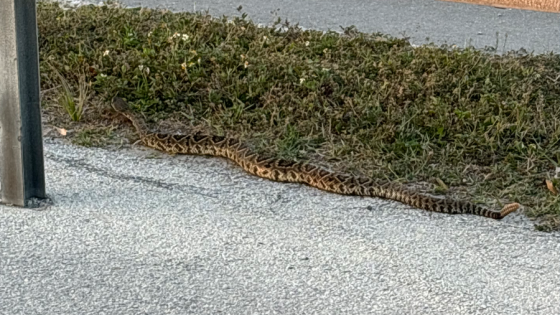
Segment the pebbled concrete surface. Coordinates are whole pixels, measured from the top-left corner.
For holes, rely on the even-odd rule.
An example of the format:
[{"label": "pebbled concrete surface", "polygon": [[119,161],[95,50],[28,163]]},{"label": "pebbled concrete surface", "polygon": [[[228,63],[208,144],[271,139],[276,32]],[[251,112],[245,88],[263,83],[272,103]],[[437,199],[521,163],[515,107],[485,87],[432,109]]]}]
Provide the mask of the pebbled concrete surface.
[{"label": "pebbled concrete surface", "polygon": [[429,43],[456,45],[463,47],[470,45],[480,48],[487,46],[495,47],[498,41],[498,52],[525,49],[530,52],[541,53],[553,51],[560,54],[560,14],[498,8],[468,4],[428,0],[310,0],[304,1],[294,0],[156,0],[122,0],[123,4],[130,6],[160,7],[178,11],[192,11],[209,10],[210,14],[231,16],[240,15],[236,8],[241,5],[250,18],[256,22],[265,24],[275,20],[279,17],[301,25],[305,28],[340,31],[340,26],[356,25],[358,30],[366,32],[380,32],[399,37],[410,37],[411,43],[418,45]]},{"label": "pebbled concrete surface", "polygon": [[48,139],[45,147],[48,187],[56,205],[41,211],[0,206],[0,314],[476,314],[559,314],[560,308],[560,235],[536,232],[521,216],[514,215],[498,221],[472,216],[453,216],[426,212],[385,200],[334,195],[301,185],[272,182],[248,175],[223,159],[188,156],[171,157],[145,150],[110,150],[81,148]]}]

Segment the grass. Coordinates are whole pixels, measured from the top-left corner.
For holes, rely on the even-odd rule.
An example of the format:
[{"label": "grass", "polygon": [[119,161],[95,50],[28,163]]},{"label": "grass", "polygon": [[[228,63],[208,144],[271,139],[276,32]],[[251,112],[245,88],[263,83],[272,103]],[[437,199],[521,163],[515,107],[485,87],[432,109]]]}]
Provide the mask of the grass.
[{"label": "grass", "polygon": [[[556,173],[560,159],[560,57],[556,55],[497,55],[472,49],[429,46],[413,48],[406,39],[398,39],[379,34],[364,34],[349,26],[342,33],[305,30],[280,20],[272,27],[258,27],[244,16],[231,19],[214,17],[199,13],[173,13],[165,10],[123,9],[112,5],[80,7],[76,10],[63,10],[56,4],[40,2],[38,8],[42,89],[47,90],[59,85],[56,73],[48,64],[53,65],[68,82],[78,82],[81,73],[91,90],[92,99],[98,100],[84,116],[84,123],[107,128],[108,102],[115,94],[124,97],[153,127],[164,122],[240,137],[260,152],[290,159],[306,160],[346,172],[387,179],[418,187],[428,193],[449,195],[496,207],[511,202],[521,202],[528,217],[536,219],[536,228],[547,231],[560,229],[560,198],[547,189],[545,181],[550,180],[557,188],[560,183]],[[53,110],[45,99],[45,111]]]},{"label": "grass", "polygon": [[88,95],[88,85],[85,81],[85,75],[80,76],[80,79],[78,83],[78,93],[77,102],[71,85],[60,73],[55,67],[51,66],[51,68],[54,73],[59,79],[61,83],[62,91],[59,92],[58,103],[61,107],[65,109],[69,116],[73,121],[80,121],[83,115]]},{"label": "grass", "polygon": [[107,143],[108,140],[114,139],[113,128],[91,128],[85,127],[77,132],[75,136],[72,139],[72,143],[83,146],[88,147],[100,147]]}]

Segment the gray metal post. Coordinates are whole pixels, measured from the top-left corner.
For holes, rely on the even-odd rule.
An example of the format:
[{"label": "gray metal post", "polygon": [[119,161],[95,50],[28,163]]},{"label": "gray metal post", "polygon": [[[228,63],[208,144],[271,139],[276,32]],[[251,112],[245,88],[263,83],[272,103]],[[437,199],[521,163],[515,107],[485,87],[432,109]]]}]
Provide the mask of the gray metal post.
[{"label": "gray metal post", "polygon": [[0,0],[0,186],[0,202],[20,206],[30,206],[36,198],[41,199],[46,198],[45,187],[42,135],[40,108],[39,63],[36,12],[36,0]]}]

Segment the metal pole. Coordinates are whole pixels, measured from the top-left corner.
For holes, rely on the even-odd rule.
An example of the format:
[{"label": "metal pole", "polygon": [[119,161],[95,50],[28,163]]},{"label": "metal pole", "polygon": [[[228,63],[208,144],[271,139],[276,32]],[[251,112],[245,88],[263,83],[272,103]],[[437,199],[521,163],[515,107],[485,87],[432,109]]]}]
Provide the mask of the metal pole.
[{"label": "metal pole", "polygon": [[33,206],[35,200],[46,198],[45,185],[42,134],[40,106],[39,66],[36,10],[36,0],[0,0],[0,202],[20,206]]}]

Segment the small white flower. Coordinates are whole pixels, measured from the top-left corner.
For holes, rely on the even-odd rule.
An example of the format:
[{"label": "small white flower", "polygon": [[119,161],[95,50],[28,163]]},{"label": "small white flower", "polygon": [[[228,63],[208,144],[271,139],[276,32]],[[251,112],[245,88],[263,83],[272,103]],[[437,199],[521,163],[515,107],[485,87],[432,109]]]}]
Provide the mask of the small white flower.
[{"label": "small white flower", "polygon": [[101,72],[100,77],[104,78],[108,76],[107,75],[102,73]]},{"label": "small white flower", "polygon": [[147,66],[145,71],[147,75],[148,74],[150,73],[150,68],[148,67]]},{"label": "small white flower", "polygon": [[143,65],[139,65],[138,67],[140,71],[142,71],[144,67]]},{"label": "small white flower", "polygon": [[304,78],[300,78],[300,84],[301,84],[306,80]]},{"label": "small white flower", "polygon": [[185,70],[187,67],[187,63],[185,62],[181,64],[182,69]]},{"label": "small white flower", "polygon": [[240,57],[243,61],[246,57],[244,54],[241,54]]},{"label": "small white flower", "polygon": [[103,56],[108,56],[110,52],[109,50],[105,50],[103,54]]},{"label": "small white flower", "polygon": [[197,62],[200,64],[201,62],[201,58],[198,58]]},{"label": "small white flower", "polygon": [[247,68],[249,65],[248,61],[245,61],[244,66],[244,68]]},{"label": "small white flower", "polygon": [[182,39],[183,41],[187,41],[189,38],[190,37],[186,34],[182,34]]},{"label": "small white flower", "polygon": [[181,36],[179,33],[175,32],[172,37],[175,38]]},{"label": "small white flower", "polygon": [[305,44],[305,46],[309,46],[310,42],[309,44],[309,41],[306,41]]},{"label": "small white flower", "polygon": [[148,37],[151,37],[152,33],[151,30],[148,34]]},{"label": "small white flower", "polygon": [[263,36],[263,38],[266,42],[267,38],[268,40],[267,36]]}]

